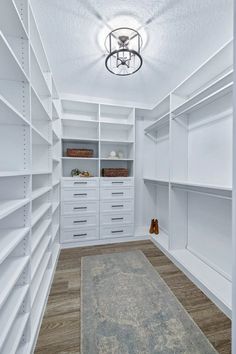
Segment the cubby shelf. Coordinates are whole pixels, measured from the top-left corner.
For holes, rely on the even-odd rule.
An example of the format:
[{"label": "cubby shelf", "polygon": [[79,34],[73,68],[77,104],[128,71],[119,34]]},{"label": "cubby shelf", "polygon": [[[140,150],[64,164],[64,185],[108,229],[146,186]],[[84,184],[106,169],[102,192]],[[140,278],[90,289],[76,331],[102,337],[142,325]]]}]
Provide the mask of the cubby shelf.
[{"label": "cubby shelf", "polygon": [[62,141],[64,142],[77,143],[75,142],[89,143],[97,142],[100,140],[98,139],[90,139],[82,138],[66,137],[62,137]]},{"label": "cubby shelf", "polygon": [[14,323],[21,308],[23,302],[29,289],[29,285],[24,285],[26,286],[20,286],[15,288],[13,293],[12,293],[7,301],[7,302],[3,308],[3,312],[1,314],[2,318],[5,318],[6,320],[5,322],[0,323],[0,329],[1,333],[0,342],[0,352],[2,348]]},{"label": "cubby shelf", "polygon": [[98,158],[94,158],[90,157],[92,158],[80,157],[68,157],[64,156],[63,155],[62,160],[86,160],[97,161],[100,159]]},{"label": "cubby shelf", "polygon": [[134,141],[124,140],[126,141],[122,140],[102,139],[100,140],[102,144],[112,144],[127,145],[134,144]]},{"label": "cubby shelf", "polygon": [[23,271],[29,261],[29,256],[24,256],[26,257],[13,257],[6,259],[4,263],[1,267],[4,265],[4,270],[2,267],[1,272],[0,280],[1,278],[1,283],[5,286],[0,288],[0,310],[3,305],[11,292],[13,287],[15,286]]},{"label": "cubby shelf", "polygon": [[29,203],[30,201],[30,199],[26,198],[28,199],[10,200],[1,200],[0,203],[0,220],[5,217],[22,207]]},{"label": "cubby shelf", "polygon": [[2,96],[0,94],[0,122],[3,124],[26,125],[30,126],[30,122],[19,112]]},{"label": "cubby shelf", "polygon": [[22,68],[19,62],[11,48],[8,43],[2,32],[0,30],[0,50],[1,60],[0,75],[1,79],[12,80],[12,81],[29,82],[29,78],[28,77]]},{"label": "cubby shelf", "polygon": [[0,247],[0,264],[7,258],[9,254],[13,251],[29,232],[31,228],[21,228],[17,229],[5,229],[1,230]]}]

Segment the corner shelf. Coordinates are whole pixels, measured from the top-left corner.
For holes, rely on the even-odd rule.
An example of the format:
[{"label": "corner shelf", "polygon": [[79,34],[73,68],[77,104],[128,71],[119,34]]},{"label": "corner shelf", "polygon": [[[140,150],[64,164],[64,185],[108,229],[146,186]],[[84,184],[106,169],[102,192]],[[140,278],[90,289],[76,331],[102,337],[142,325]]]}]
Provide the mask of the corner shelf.
[{"label": "corner shelf", "polygon": [[155,178],[147,177],[143,177],[144,182],[147,182],[159,184],[163,184],[168,186],[169,185],[169,181],[167,180]]}]

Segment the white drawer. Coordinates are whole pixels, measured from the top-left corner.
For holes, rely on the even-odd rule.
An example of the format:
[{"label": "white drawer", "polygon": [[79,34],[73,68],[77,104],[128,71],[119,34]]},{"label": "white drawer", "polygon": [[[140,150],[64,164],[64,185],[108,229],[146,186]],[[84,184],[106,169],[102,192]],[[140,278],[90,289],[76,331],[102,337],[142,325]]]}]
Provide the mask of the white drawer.
[{"label": "white drawer", "polygon": [[62,190],[62,200],[66,201],[85,200],[98,200],[99,198],[99,189],[97,188],[85,188],[77,189],[73,188],[75,189],[66,189]]},{"label": "white drawer", "polygon": [[64,230],[64,228],[61,232],[61,241],[62,243],[75,242],[79,242],[93,240],[99,239],[99,232],[98,227],[93,227],[95,228],[87,228],[84,230],[79,230],[75,229],[71,230]]},{"label": "white drawer", "polygon": [[98,214],[88,214],[90,215],[85,215],[63,216],[62,219],[62,227],[65,228],[75,228],[79,230],[80,229],[86,227],[90,227],[97,226],[98,224]]},{"label": "white drawer", "polygon": [[130,177],[124,178],[119,178],[121,177],[112,178],[109,177],[105,178],[101,178],[100,183],[101,186],[107,187],[111,186],[109,187],[129,186],[134,186],[134,178],[128,178]]},{"label": "white drawer", "polygon": [[100,216],[100,225],[109,225],[126,224],[133,224],[134,220],[134,216],[133,212],[123,212],[118,213],[102,213]]},{"label": "white drawer", "polygon": [[99,185],[99,180],[95,178],[73,178],[69,179],[62,179],[62,187],[65,188],[76,188],[93,187],[98,187]]},{"label": "white drawer", "polygon": [[132,187],[114,188],[106,187],[101,187],[100,190],[100,196],[102,200],[109,199],[129,199],[134,198],[134,188]]},{"label": "white drawer", "polygon": [[129,237],[134,236],[133,228],[134,228],[132,223],[131,225],[127,225],[111,226],[102,226],[100,229],[100,238],[102,239],[111,238]]},{"label": "white drawer", "polygon": [[61,207],[62,209],[62,215],[71,214],[69,215],[75,214],[73,215],[88,213],[86,212],[93,213],[98,213],[99,211],[99,202],[97,201],[79,201],[75,202],[63,202]]},{"label": "white drawer", "polygon": [[113,201],[101,201],[100,204],[100,212],[102,213],[106,212],[129,211],[133,211],[134,209],[134,201],[132,200],[115,200]]}]

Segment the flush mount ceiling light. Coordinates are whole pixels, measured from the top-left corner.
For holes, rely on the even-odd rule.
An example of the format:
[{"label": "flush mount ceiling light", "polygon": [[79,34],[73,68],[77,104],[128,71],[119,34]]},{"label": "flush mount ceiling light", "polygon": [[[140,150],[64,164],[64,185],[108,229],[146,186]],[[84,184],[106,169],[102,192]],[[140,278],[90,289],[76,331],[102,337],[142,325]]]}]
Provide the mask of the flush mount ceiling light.
[{"label": "flush mount ceiling light", "polygon": [[143,61],[140,53],[142,45],[142,39],[138,31],[131,28],[122,27],[114,30],[109,33],[105,41],[105,45],[108,55],[105,61],[106,68],[113,74],[121,76],[125,76],[133,74],[141,68]]}]

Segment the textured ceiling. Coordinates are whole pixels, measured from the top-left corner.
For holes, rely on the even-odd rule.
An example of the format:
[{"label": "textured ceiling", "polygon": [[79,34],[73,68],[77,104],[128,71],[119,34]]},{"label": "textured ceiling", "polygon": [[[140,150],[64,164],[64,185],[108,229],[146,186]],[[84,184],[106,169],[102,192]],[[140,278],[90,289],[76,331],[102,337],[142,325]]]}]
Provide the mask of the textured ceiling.
[{"label": "textured ceiling", "polygon": [[[223,44],[232,37],[233,29],[233,0],[114,0],[31,0],[31,1],[56,82],[60,93],[106,98],[120,101],[135,102],[138,106],[154,104],[174,87]],[[118,77],[109,73],[104,67],[104,51],[99,42],[104,39],[100,36],[107,31],[107,24],[118,16],[131,16],[139,22],[145,30],[147,35],[147,42],[142,53],[144,61],[142,69],[132,76],[124,77]],[[124,26],[128,23],[120,23],[120,26]]]}]

